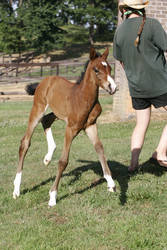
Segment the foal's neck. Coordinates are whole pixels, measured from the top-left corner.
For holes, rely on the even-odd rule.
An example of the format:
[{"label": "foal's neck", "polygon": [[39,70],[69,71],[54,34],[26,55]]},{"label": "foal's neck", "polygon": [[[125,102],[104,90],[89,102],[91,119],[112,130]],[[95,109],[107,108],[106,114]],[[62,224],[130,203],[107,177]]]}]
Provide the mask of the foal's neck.
[{"label": "foal's neck", "polygon": [[91,71],[93,70],[87,70],[85,74],[84,78],[81,83],[80,86],[81,87],[80,90],[83,98],[90,102],[90,103],[94,103],[98,98],[99,88],[97,84],[96,83],[97,79],[95,79],[94,72]]}]

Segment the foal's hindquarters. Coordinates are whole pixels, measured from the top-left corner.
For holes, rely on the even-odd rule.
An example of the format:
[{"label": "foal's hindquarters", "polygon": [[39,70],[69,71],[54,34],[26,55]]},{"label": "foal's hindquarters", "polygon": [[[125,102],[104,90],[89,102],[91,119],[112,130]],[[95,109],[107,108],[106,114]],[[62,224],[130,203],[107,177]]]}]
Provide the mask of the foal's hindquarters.
[{"label": "foal's hindquarters", "polygon": [[[20,188],[24,159],[28,150],[33,132],[38,123],[41,121],[46,135],[48,146],[48,152],[43,160],[46,166],[51,160],[54,151],[56,147],[52,134],[51,127],[52,123],[57,119],[61,119],[65,121],[66,125],[63,148],[61,156],[58,162],[58,169],[55,181],[49,193],[50,195],[49,206],[53,206],[56,205],[56,199],[60,178],[68,163],[70,149],[72,141],[82,129],[85,131],[95,148],[102,166],[104,177],[106,179],[109,191],[115,191],[115,184],[111,176],[111,173],[106,160],[102,143],[99,139],[97,131],[96,121],[101,112],[101,107],[98,98],[98,90],[99,86],[103,87],[109,92],[114,93],[116,87],[111,86],[112,83],[110,73],[110,69],[106,59],[108,55],[107,49],[101,57],[97,56],[94,49],[90,55],[91,60],[88,66],[83,80],[79,85],[73,84],[65,79],[60,77],[49,77],[44,79],[38,86],[35,92],[34,101],[32,109],[29,118],[28,126],[25,134],[21,142],[19,150],[19,161],[16,176],[14,182],[14,186],[13,197],[16,198],[20,195]],[[43,116],[48,106],[52,109],[53,113]]]}]

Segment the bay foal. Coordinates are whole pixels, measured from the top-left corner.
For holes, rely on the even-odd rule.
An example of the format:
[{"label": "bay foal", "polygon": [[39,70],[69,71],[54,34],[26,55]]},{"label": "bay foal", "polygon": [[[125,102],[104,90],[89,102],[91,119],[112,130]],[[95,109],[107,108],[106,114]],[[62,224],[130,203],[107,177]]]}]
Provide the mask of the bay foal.
[{"label": "bay foal", "polygon": [[[44,160],[45,165],[49,164],[56,146],[52,135],[51,126],[56,119],[60,119],[66,121],[66,126],[64,140],[64,144],[61,156],[58,163],[58,169],[55,181],[49,192],[50,197],[49,202],[49,206],[53,206],[56,205],[56,199],[60,178],[68,163],[70,147],[73,139],[82,130],[84,130],[93,144],[98,155],[103,170],[104,178],[106,179],[109,191],[115,191],[115,184],[112,178],[104,153],[103,145],[102,144],[98,137],[96,121],[102,110],[98,99],[99,91],[99,87],[101,87],[111,94],[114,94],[116,90],[116,85],[111,76],[111,68],[107,61],[107,59],[109,52],[108,47],[101,56],[98,56],[94,48],[91,48],[90,53],[90,59],[82,81],[78,84],[69,82],[67,79],[57,76],[49,76],[42,80],[35,90],[34,100],[31,112],[29,118],[28,126],[25,134],[21,141],[21,144],[19,150],[19,161],[16,176],[14,182],[14,186],[13,197],[16,199],[20,194],[20,186],[24,159],[28,150],[33,132],[38,123],[41,121],[45,132],[48,145],[48,152],[45,157]],[[44,115],[45,111],[49,106],[53,112],[46,115]]]}]

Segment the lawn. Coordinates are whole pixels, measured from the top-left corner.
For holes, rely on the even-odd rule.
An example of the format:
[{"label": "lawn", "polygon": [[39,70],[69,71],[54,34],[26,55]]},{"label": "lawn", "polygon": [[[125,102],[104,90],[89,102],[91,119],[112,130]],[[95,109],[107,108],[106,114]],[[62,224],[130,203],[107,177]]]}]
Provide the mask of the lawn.
[{"label": "lawn", "polygon": [[[48,208],[49,190],[56,176],[57,163],[60,156],[63,143],[64,125],[63,121],[57,121],[53,126],[54,136],[57,146],[52,162],[47,168],[42,163],[47,147],[41,125],[36,128],[29,151],[25,160],[21,190],[21,196],[16,200],[12,199],[13,185],[17,165],[19,144],[27,126],[28,116],[32,103],[28,102],[8,102],[0,103],[0,141],[1,145],[0,156],[0,228],[0,250],[33,250],[54,249],[58,250],[79,249],[87,250],[146,249],[167,249],[167,229],[166,225],[167,217],[166,209],[167,205],[167,172],[160,167],[152,164],[148,161],[158,142],[165,121],[152,120],[147,135],[143,150],[140,157],[141,169],[137,174],[129,176],[127,170],[130,158],[130,138],[132,130],[135,125],[134,121],[122,122],[115,122],[107,124],[98,123],[99,135],[104,146],[106,156],[116,184],[117,192],[112,194],[107,191],[107,185],[102,175],[102,171],[96,153],[83,131],[74,139],[71,150],[69,164],[62,177],[58,194],[57,205],[52,208]],[[112,101],[111,97],[103,95],[100,99],[104,112],[111,107]]]}]

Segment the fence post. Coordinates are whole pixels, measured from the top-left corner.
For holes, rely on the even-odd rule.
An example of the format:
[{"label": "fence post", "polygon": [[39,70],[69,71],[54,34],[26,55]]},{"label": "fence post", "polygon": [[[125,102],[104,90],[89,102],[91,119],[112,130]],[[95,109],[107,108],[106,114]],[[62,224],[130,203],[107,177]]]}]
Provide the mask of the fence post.
[{"label": "fence post", "polygon": [[41,78],[43,74],[43,66],[41,66],[41,70],[40,74]]},{"label": "fence post", "polygon": [[59,64],[57,64],[56,67],[56,74],[59,75]]},{"label": "fence post", "polygon": [[18,75],[18,71],[19,65],[17,63],[16,70],[16,78]]},{"label": "fence post", "polygon": [[50,69],[50,75],[52,75],[53,71],[53,66],[51,64]]}]

